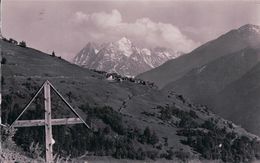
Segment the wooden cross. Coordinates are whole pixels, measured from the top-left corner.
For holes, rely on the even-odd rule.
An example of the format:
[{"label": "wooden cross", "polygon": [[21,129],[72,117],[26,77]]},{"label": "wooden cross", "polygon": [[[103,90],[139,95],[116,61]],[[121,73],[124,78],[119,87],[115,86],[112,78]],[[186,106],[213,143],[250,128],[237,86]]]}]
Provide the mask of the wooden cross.
[{"label": "wooden cross", "polygon": [[[63,97],[47,79],[31,100],[26,106],[24,110],[21,113],[11,125],[10,127],[26,127],[41,126],[45,126],[45,144],[46,150],[45,148],[46,156],[46,163],[53,163],[53,150],[52,145],[53,147],[54,141],[52,135],[52,126],[55,125],[77,124],[83,123],[86,127],[90,129],[89,125],[84,121],[81,117]],[[19,119],[28,108],[41,91],[43,88],[44,90],[44,95],[45,115],[45,119],[43,120],[19,120]],[[51,87],[54,91],[70,109],[77,117],[78,118],[73,118],[53,119],[51,117],[51,95],[50,93]]]}]

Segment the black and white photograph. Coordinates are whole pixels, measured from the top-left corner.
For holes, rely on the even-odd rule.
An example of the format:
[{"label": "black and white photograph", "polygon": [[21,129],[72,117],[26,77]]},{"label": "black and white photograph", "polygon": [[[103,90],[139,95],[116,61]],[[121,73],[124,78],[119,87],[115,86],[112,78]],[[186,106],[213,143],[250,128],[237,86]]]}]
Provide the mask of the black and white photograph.
[{"label": "black and white photograph", "polygon": [[0,100],[0,163],[260,163],[260,0],[0,0],[0,58],[1,62],[0,73],[1,77]]}]

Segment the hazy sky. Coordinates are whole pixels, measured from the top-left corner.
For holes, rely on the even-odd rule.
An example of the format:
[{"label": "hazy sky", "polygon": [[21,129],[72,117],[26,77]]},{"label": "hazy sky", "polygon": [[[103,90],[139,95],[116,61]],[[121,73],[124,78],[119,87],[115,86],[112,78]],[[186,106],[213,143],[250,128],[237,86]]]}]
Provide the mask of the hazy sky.
[{"label": "hazy sky", "polygon": [[83,0],[79,1],[73,0],[4,0],[3,5],[3,35],[8,38],[10,37],[19,41],[25,40],[29,46],[43,51],[49,53],[53,50],[64,58],[70,59],[86,45],[89,41],[101,43],[111,41],[115,41],[124,36],[126,36],[138,45],[151,47],[158,46],[165,46],[181,51],[188,52],[199,45],[217,37],[222,34],[234,28],[237,28],[248,23],[260,25],[260,1],[256,0],[250,1],[195,1],[162,1],[134,0],[136,1],[118,0],[113,1],[109,0],[104,1],[98,0],[94,1]]}]

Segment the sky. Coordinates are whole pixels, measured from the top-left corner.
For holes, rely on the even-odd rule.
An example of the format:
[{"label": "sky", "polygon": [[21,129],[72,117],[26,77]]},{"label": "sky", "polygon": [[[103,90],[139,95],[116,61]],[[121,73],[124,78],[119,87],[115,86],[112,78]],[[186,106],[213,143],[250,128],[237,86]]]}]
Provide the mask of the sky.
[{"label": "sky", "polygon": [[260,0],[223,1],[205,0],[201,1],[193,0],[187,1],[163,0],[91,0],[13,0],[3,0],[2,23],[3,23],[2,32],[5,37],[9,38],[13,38],[19,41],[25,40],[27,45],[48,53],[55,51],[56,55],[61,56],[69,61],[89,42],[94,42],[101,43],[118,41],[121,37],[127,37],[135,44],[142,47],[150,47],[163,46],[187,53],[200,45],[218,37],[232,29],[237,28],[248,23],[258,25],[260,25]]}]

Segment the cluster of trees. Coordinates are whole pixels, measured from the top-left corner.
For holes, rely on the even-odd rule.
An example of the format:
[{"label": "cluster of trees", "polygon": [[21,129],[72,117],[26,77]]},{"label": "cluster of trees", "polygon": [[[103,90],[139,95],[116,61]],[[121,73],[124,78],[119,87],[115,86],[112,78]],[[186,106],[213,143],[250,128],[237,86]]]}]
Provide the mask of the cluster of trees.
[{"label": "cluster of trees", "polygon": [[[96,120],[100,120],[106,125],[97,126],[91,130],[88,130],[84,125],[66,126],[54,126],[53,128],[54,138],[56,142],[53,150],[62,156],[66,156],[70,155],[74,157],[86,154],[101,156],[112,156],[116,158],[125,158],[143,160],[147,158],[153,159],[160,158],[172,159],[178,157],[181,159],[187,159],[190,154],[188,154],[183,151],[173,152],[172,150],[162,151],[162,145],[155,131],[152,130],[148,127],[142,129],[137,127],[128,126],[127,122],[124,121],[121,114],[115,111],[110,107],[91,107],[88,105],[83,105],[79,108],[87,114],[86,122],[90,124]],[[14,137],[15,142],[26,151],[32,151],[32,141],[37,145],[37,149],[44,149],[44,127],[34,127],[32,128],[19,128]],[[23,109],[13,100],[14,96],[6,95],[3,98],[3,122],[11,124],[21,111]],[[23,117],[25,119],[36,119],[44,115],[43,105],[43,101],[40,97],[36,99],[33,108],[29,109]],[[29,80],[22,85],[27,89],[31,91],[35,89]],[[175,108],[170,112],[181,117],[185,115],[182,111]],[[40,152],[36,150],[44,158],[44,152]],[[194,117],[193,113],[186,113],[188,114]],[[167,143],[163,146],[168,146]],[[25,97],[30,97],[31,95],[27,96]]]},{"label": "cluster of trees", "polygon": [[168,106],[157,106],[157,110],[158,108],[160,112],[160,114],[159,118],[164,121],[168,121],[171,120],[172,116],[174,116],[180,119],[180,121],[179,122],[175,124],[177,127],[185,128],[194,127],[198,127],[198,123],[194,120],[198,118],[198,116],[196,112],[192,110],[186,111],[180,109],[174,106],[175,105],[171,106],[167,105]]},{"label": "cluster of trees", "polygon": [[80,107],[88,116],[87,120],[90,120],[94,118],[98,118],[102,120],[105,124],[108,124],[115,133],[121,135],[126,136],[131,139],[133,140],[137,140],[139,142],[143,144],[154,145],[159,142],[159,139],[155,131],[151,131],[150,127],[146,127],[143,132],[139,129],[135,127],[136,128],[132,128],[128,126],[123,122],[122,117],[119,113],[115,111],[110,107],[107,106],[99,108],[98,107],[92,108],[94,107],[89,107],[89,105],[85,105]]},{"label": "cluster of trees", "polygon": [[[151,131],[148,127],[143,130],[136,128],[132,129],[124,125],[124,123],[119,114],[109,107],[104,107],[96,108],[86,107],[88,108],[82,106],[81,109],[89,114],[87,120],[88,121],[92,120],[96,118],[102,120],[105,125],[92,130],[87,129],[84,125],[66,126],[54,126],[53,129],[54,138],[56,142],[54,146],[54,151],[58,153],[62,156],[66,156],[70,155],[74,157],[86,154],[100,156],[112,156],[116,158],[143,159],[149,158],[154,159],[158,156],[158,150],[152,146],[157,143],[159,139],[154,131]],[[30,142],[34,141],[43,144],[44,142],[44,130],[39,127],[34,128],[36,129],[26,128],[21,130],[19,129],[15,137],[16,142],[21,146],[28,152],[30,148]],[[146,150],[143,146],[144,144],[150,146],[150,150]]]},{"label": "cluster of trees", "polygon": [[[66,156],[70,155],[74,157],[86,154],[102,156],[112,156],[116,158],[125,158],[142,160],[147,158],[154,159],[161,157],[159,154],[160,150],[156,148],[156,144],[159,143],[159,138],[156,133],[148,127],[142,129],[135,127],[133,128],[128,126],[123,120],[121,115],[110,107],[91,107],[88,105],[84,105],[79,108],[89,116],[86,119],[87,123],[91,123],[92,120],[97,119],[103,121],[104,125],[100,126],[92,130],[87,129],[84,125],[53,126],[53,133],[55,142],[54,149],[55,152],[62,156]],[[43,157],[45,153],[38,150],[44,150],[44,127],[34,127],[30,128],[19,128],[16,132],[14,139],[15,143],[29,153],[32,153],[33,149],[37,149],[35,155]],[[5,95],[2,102],[3,106],[3,122],[11,124],[21,111],[22,107],[13,100],[15,94],[11,95]],[[44,115],[43,100],[37,97],[33,107],[28,110],[27,111],[22,118],[25,119],[38,119]],[[24,82],[24,87],[34,89],[32,85]],[[33,146],[31,142],[35,142]]]},{"label": "cluster of trees", "polygon": [[160,110],[160,114],[159,118],[170,123],[173,116],[178,118],[181,120],[175,124],[179,129],[177,134],[186,137],[186,139],[182,141],[183,144],[191,146],[194,150],[201,154],[201,157],[210,160],[216,160],[220,159],[225,162],[250,162],[255,159],[260,159],[260,142],[256,138],[252,139],[246,136],[239,136],[239,134],[234,132],[228,132],[227,128],[233,129],[233,127],[229,125],[225,126],[222,128],[218,127],[218,120],[214,118],[211,118],[201,122],[196,118],[199,118],[196,112],[192,110],[188,111],[181,110],[173,106],[167,106],[163,107],[159,106],[156,108]]},{"label": "cluster of trees", "polygon": [[183,143],[192,147],[198,152],[200,153],[203,158],[211,160],[215,160],[220,159],[225,162],[250,162],[255,159],[260,159],[260,142],[256,139],[251,139],[246,136],[240,136],[236,133],[227,131],[226,127],[220,128],[216,125],[216,121],[213,119],[209,119],[202,123],[199,127],[195,128],[191,125],[190,128],[184,128],[178,131],[178,134],[187,138],[181,143]]},{"label": "cluster of trees", "polygon": [[[12,38],[6,39],[8,38],[3,38],[3,41],[16,45],[21,47],[26,48],[27,46],[26,42],[24,41],[19,42]],[[51,55],[52,57],[56,57],[56,55],[54,51],[53,51]],[[58,56],[59,59],[62,59],[61,56]]]},{"label": "cluster of trees", "polygon": [[138,140],[142,143],[146,143],[149,144],[154,145],[159,142],[159,139],[156,133],[154,132],[156,131],[151,132],[149,128],[150,127],[146,127],[142,135],[140,135],[140,139]]},{"label": "cluster of trees", "polygon": [[[163,148],[159,138],[156,133],[148,127],[142,129],[137,127],[130,126],[123,119],[121,114],[115,111],[110,107],[91,107],[88,105],[83,105],[79,108],[87,115],[86,121],[90,124],[96,120],[102,121],[104,123],[92,130],[88,130],[84,125],[66,126],[57,126],[53,127],[54,138],[56,142],[54,146],[54,151],[63,156],[79,156],[85,154],[103,156],[112,156],[116,158],[125,158],[142,160],[148,158],[154,159],[159,158],[174,159],[172,158],[177,157],[184,161],[189,159],[192,155],[183,150],[177,151],[168,150],[163,152],[162,149],[166,149],[167,143],[164,144],[165,148]],[[174,116],[181,120],[175,125],[179,128],[178,135],[185,137],[182,143],[191,147],[200,154],[204,159],[220,159],[226,162],[249,162],[256,158],[260,160],[260,142],[256,139],[252,139],[227,130],[227,128],[233,129],[228,125],[223,128],[218,127],[218,122],[214,118],[199,122],[197,113],[192,110],[182,110],[174,106],[158,106],[160,113],[159,118],[168,122]],[[26,151],[33,153],[38,156],[45,154],[38,151],[32,152],[35,149],[44,149],[44,127],[35,127],[31,128],[21,128],[17,130],[14,138],[15,142]],[[5,95],[2,99],[2,117],[3,123],[12,123],[14,119],[18,116],[22,108],[19,104],[15,103],[14,97],[24,98],[26,95],[12,93],[12,95]],[[34,119],[44,115],[43,104],[43,99],[37,98],[32,109],[28,110],[23,118],[26,119]],[[37,89],[32,83],[31,78],[23,84],[25,89],[33,92]],[[9,136],[3,135],[3,139],[12,142]],[[9,130],[3,133],[7,135],[10,134]],[[67,96],[73,96],[70,91]],[[25,97],[32,97],[28,93]],[[10,135],[14,135],[12,131]],[[60,112],[55,113],[60,115]]]},{"label": "cluster of trees", "polygon": [[11,38],[7,39],[8,38],[3,38],[3,42],[4,41],[11,43],[15,45],[17,45],[21,47],[27,47],[26,42],[24,41],[22,41],[18,43],[18,41],[16,41],[16,40]]}]

